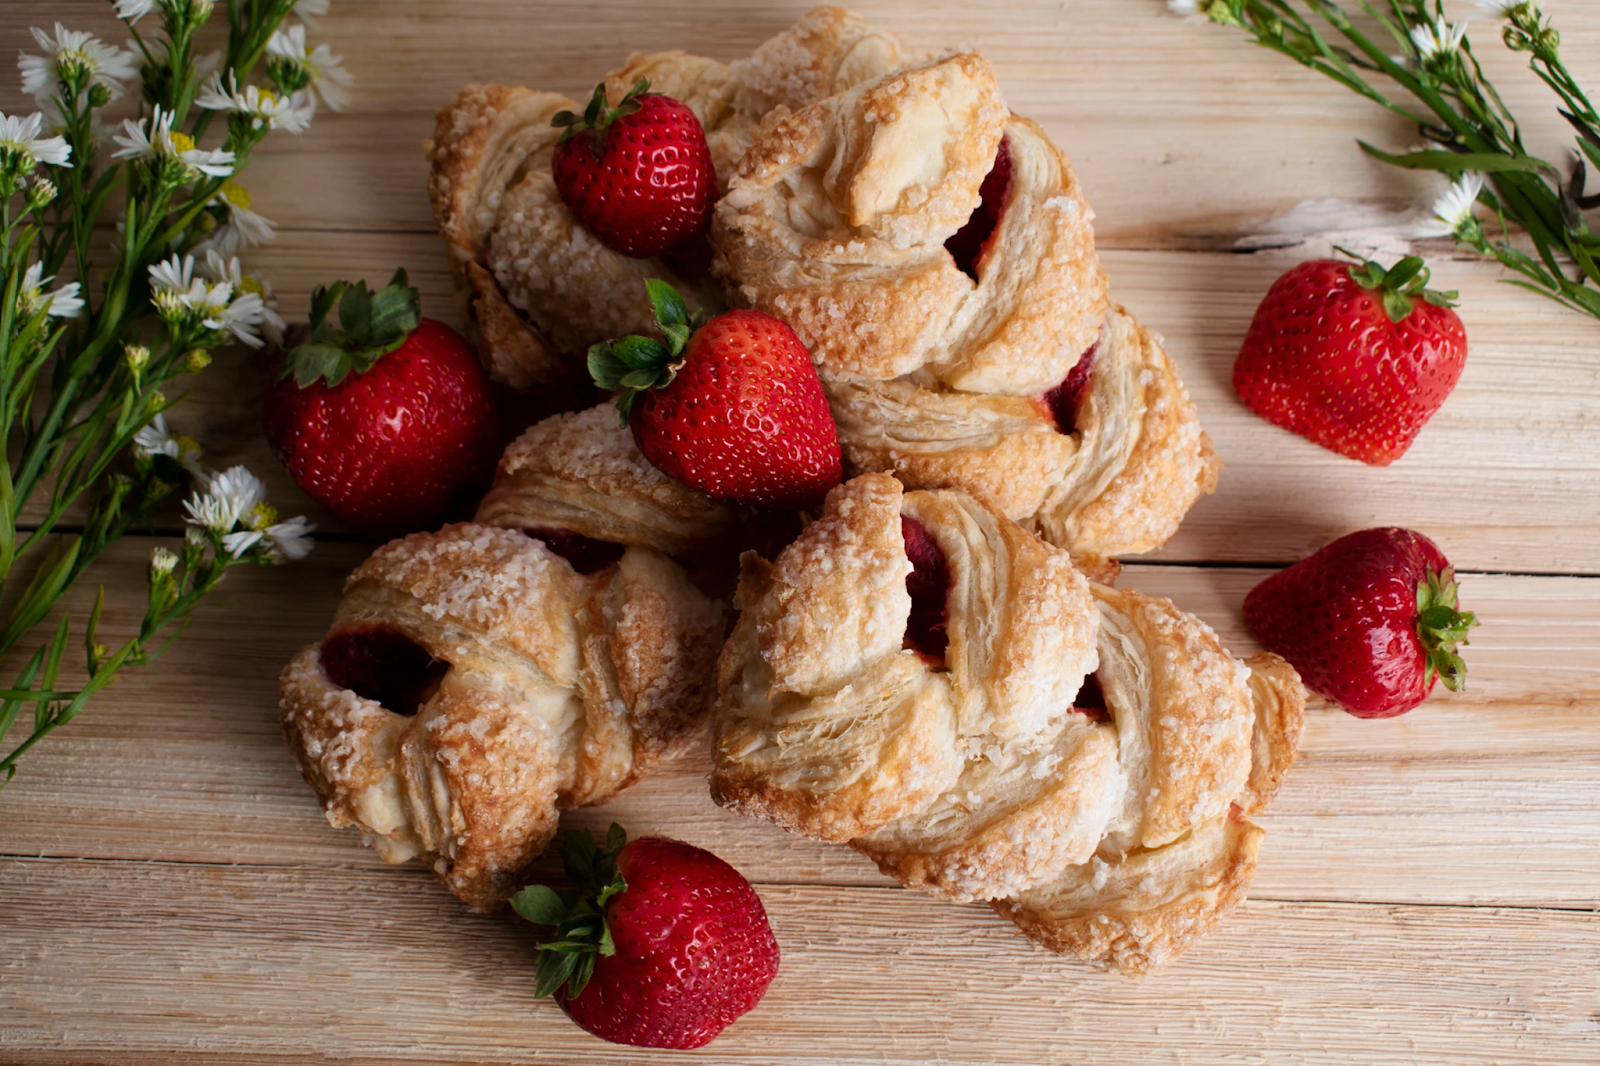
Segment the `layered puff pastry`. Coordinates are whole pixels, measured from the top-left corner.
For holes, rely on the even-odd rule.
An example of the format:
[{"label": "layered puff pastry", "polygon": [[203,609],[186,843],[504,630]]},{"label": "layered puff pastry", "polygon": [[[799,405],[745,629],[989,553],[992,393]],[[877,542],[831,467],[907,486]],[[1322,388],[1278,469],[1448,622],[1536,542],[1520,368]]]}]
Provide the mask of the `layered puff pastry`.
[{"label": "layered puff pastry", "polygon": [[[868,473],[833,490],[822,516],[771,563],[747,553],[738,592],[741,615],[718,663],[712,796],[720,804],[816,839],[849,843],[902,883],[955,901],[985,899],[1046,947],[1133,973],[1163,962],[1187,946],[1240,898],[1252,874],[1260,833],[1246,817],[1264,805],[1294,758],[1305,700],[1297,675],[1276,655],[1241,662],[1228,655],[1209,628],[1166,601],[1087,582],[1068,556],[963,492],[905,491],[892,476]],[[926,628],[930,598],[943,627]],[[910,544],[926,537],[937,551]],[[924,569],[943,580],[930,588]]]},{"label": "layered puff pastry", "polygon": [[[429,190],[438,227],[449,249],[461,315],[494,380],[519,391],[543,390],[573,379],[588,380],[583,356],[590,344],[632,333],[652,333],[656,329],[642,280],[657,277],[671,282],[695,309],[721,309],[720,291],[706,272],[709,256],[702,243],[650,259],[632,259],[610,249],[590,235],[560,200],[549,162],[560,130],[549,125],[557,111],[583,111],[581,104],[559,94],[498,85],[468,85],[439,113],[434,137],[424,146],[431,165]],[[618,99],[641,78],[694,110],[706,133],[720,187],[724,187],[748,147],[755,126],[767,115],[798,109],[913,61],[897,38],[867,26],[859,16],[839,8],[819,7],[739,61],[729,64],[676,51],[634,56],[605,78],[610,100]]]},{"label": "layered puff pastry", "polygon": [[420,857],[464,903],[482,907],[500,903],[519,887],[518,875],[554,837],[559,809],[605,801],[697,735],[703,726],[714,657],[724,630],[722,606],[695,589],[678,565],[656,549],[467,523],[404,538],[381,547],[351,575],[327,636],[292,659],[280,678],[281,718],[291,749],[334,826],[357,826],[368,844],[390,863]]},{"label": "layered puff pastry", "polygon": [[1173,365],[1156,336],[1111,302],[1090,226],[1093,214],[1067,160],[1037,125],[1008,111],[984,57],[966,52],[894,72],[766,124],[758,130],[713,218],[714,271],[724,280],[730,302],[767,311],[789,322],[811,351],[838,421],[847,466],[854,471],[892,471],[913,488],[959,487],[1072,552],[1079,562],[1102,574],[1115,556],[1151,550],[1163,543],[1198,496],[1213,489],[1219,466]]}]

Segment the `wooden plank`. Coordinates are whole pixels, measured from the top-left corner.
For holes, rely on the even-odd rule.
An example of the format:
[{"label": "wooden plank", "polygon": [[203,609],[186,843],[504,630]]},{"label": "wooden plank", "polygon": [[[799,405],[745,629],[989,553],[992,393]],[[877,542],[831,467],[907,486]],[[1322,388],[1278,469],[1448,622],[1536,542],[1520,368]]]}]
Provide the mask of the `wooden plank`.
[{"label": "wooden plank", "polygon": [[[1600,906],[1600,688],[1600,621],[1590,608],[1600,594],[1600,579],[1467,576],[1463,600],[1486,620],[1469,649],[1470,688],[1457,696],[1443,694],[1403,719],[1367,723],[1320,703],[1311,711],[1300,761],[1270,814],[1255,895],[1285,899]],[[23,773],[4,791],[4,854],[218,863],[341,865],[380,870],[383,865],[346,832],[330,830],[283,747],[275,710],[277,672],[299,647],[324,632],[342,577],[366,551],[359,545],[324,545],[294,570],[235,571],[222,595],[229,603],[208,608],[165,660],[124,680],[86,714],[28,756]],[[715,808],[704,791],[705,753],[672,764],[604,807],[570,814],[569,824],[602,828],[614,818],[638,832],[660,832],[712,847],[761,883],[885,884],[871,863],[853,852],[806,841]],[[1236,654],[1255,649],[1237,613],[1244,594],[1263,574],[1259,571],[1161,566],[1129,568],[1121,584],[1165,595],[1210,621]],[[127,607],[141,603],[143,540],[123,541],[95,576],[108,585],[107,635],[125,632],[135,621]],[[73,596],[76,611],[94,588],[87,582]]]},{"label": "wooden plank", "polygon": [[[1226,465],[1216,494],[1199,502],[1159,560],[1291,563],[1353,528],[1393,524],[1410,526],[1432,535],[1460,569],[1600,574],[1600,326],[1496,281],[1497,271],[1483,264],[1452,260],[1437,264],[1439,285],[1460,290],[1472,348],[1461,384],[1405,457],[1389,468],[1374,468],[1343,458],[1268,424],[1244,407],[1231,390],[1231,367],[1260,295],[1298,256],[1283,251],[1252,254],[1112,251],[1105,256],[1117,298],[1163,335]],[[434,234],[292,234],[255,254],[255,264],[277,285],[286,314],[303,318],[311,288],[338,277],[366,277],[378,283],[402,263],[422,290],[426,313],[455,321],[443,251]],[[224,352],[172,418],[173,424],[203,440],[217,465],[242,461],[269,480],[274,498],[289,513],[309,512],[325,531],[344,528],[313,506],[290,482],[261,439],[257,412],[265,374],[252,354]]]},{"label": "wooden plank", "polygon": [[[1176,965],[1140,981],[1102,974],[1031,947],[983,905],[954,906],[901,890],[768,886],[761,891],[783,953],[778,978],[761,1004],[713,1044],[707,1061],[739,1063],[1059,1062],[1385,1064],[1593,1063],[1600,1049],[1594,1006],[1599,987],[1600,922],[1569,912],[1249,902]],[[381,880],[348,870],[175,867],[155,864],[10,860],[0,881],[0,905],[11,920],[0,972],[0,1052],[10,1062],[51,1061],[33,1052],[70,1045],[73,1062],[126,1062],[125,1056],[166,1054],[181,1062],[296,1053],[362,1061],[665,1063],[673,1056],[601,1044],[531,995],[532,953],[526,929],[507,917],[468,915],[421,873]],[[62,922],[61,900],[72,900],[71,921]]]},{"label": "wooden plank", "polygon": [[[957,0],[857,6],[922,49],[978,46],[994,61],[1009,104],[1043,123],[1073,159],[1098,214],[1098,236],[1109,246],[1218,247],[1274,227],[1273,219],[1316,217],[1409,209],[1437,195],[1440,179],[1398,172],[1364,158],[1353,142],[1358,136],[1399,149],[1412,144],[1416,131],[1320,76],[1246,43],[1242,34],[1171,18],[1160,0],[1018,0],[1003,13]],[[263,212],[285,224],[340,230],[430,229],[419,144],[432,132],[432,115],[465,82],[495,80],[582,96],[630,51],[679,48],[733,60],[793,21],[810,4],[713,0],[692,4],[528,2],[517,0],[368,0],[336,3],[312,36],[340,53],[357,79],[352,107],[342,114],[323,113],[306,136],[275,139],[251,166],[245,182]],[[1531,149],[1561,161],[1570,153],[1570,132],[1555,113],[1555,99],[1499,43],[1487,19],[1474,32],[1487,69],[1526,126]],[[0,40],[31,46],[25,27],[59,18],[72,27],[97,29],[116,41],[125,37],[101,0],[7,4],[0,12]],[[1562,32],[1562,56],[1581,84],[1600,84],[1600,8],[1565,3],[1552,12]],[[10,112],[24,104],[13,82],[0,85],[0,108]]]}]

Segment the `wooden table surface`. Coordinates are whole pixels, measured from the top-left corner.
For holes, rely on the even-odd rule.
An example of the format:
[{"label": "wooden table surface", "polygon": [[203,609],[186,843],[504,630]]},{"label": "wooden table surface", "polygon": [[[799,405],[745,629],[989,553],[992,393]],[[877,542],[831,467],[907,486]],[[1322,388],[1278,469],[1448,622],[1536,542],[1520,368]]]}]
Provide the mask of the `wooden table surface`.
[{"label": "wooden table surface", "polygon": [[[1128,569],[1122,584],[1165,595],[1211,622],[1238,655],[1254,650],[1240,620],[1241,597],[1263,574],[1357,527],[1403,523],[1433,536],[1462,571],[1463,601],[1484,620],[1468,652],[1470,686],[1392,722],[1364,722],[1314,702],[1300,759],[1273,808],[1250,901],[1171,968],[1140,981],[1095,972],[1034,948],[982,905],[954,906],[890,885],[866,860],[718,810],[704,793],[705,757],[686,759],[571,824],[670,834],[715,849],[758,885],[784,952],[768,998],[699,1057],[727,1063],[1541,1063],[1600,1063],[1600,324],[1497,282],[1498,270],[1425,242],[1439,287],[1459,289],[1472,352],[1460,386],[1405,459],[1380,471],[1328,454],[1249,415],[1227,386],[1232,360],[1257,299],[1278,272],[1339,242],[1397,253],[1440,180],[1386,169],[1361,157],[1356,135],[1401,149],[1414,135],[1363,101],[1228,32],[1171,18],[1159,0],[1034,0],[1003,4],[884,1],[865,13],[919,46],[978,45],[993,59],[1010,105],[1040,120],[1071,156],[1098,214],[1097,233],[1116,297],[1166,337],[1227,469],[1166,550]],[[304,565],[238,574],[167,659],[122,681],[34,754],[0,800],[0,1062],[403,1061],[654,1063],[672,1058],[601,1044],[533,997],[531,940],[507,917],[469,915],[422,869],[386,866],[325,822],[282,745],[275,705],[278,668],[327,624],[343,575],[371,549],[319,515],[325,537]],[[431,227],[420,147],[437,108],[468,80],[498,80],[580,94],[629,50],[681,47],[731,59],[794,20],[800,4],[610,0],[337,0],[312,37],[331,44],[359,79],[350,109],[321,115],[308,135],[270,140],[242,179],[280,236],[250,257],[300,319],[313,284],[409,267],[431,314],[453,319],[442,246]],[[173,419],[225,461],[250,463],[288,513],[313,509],[271,460],[256,429],[260,374],[238,353],[219,360]],[[1536,149],[1567,158],[1551,99],[1482,26],[1474,36]],[[80,619],[96,581],[107,586],[110,633],[133,626],[152,537],[121,543],[70,602]],[[26,27],[55,21],[117,34],[102,0],[8,0],[0,9],[0,44],[32,49]],[[1551,0],[1572,70],[1600,90],[1600,4]],[[24,107],[8,84],[0,110]]]}]

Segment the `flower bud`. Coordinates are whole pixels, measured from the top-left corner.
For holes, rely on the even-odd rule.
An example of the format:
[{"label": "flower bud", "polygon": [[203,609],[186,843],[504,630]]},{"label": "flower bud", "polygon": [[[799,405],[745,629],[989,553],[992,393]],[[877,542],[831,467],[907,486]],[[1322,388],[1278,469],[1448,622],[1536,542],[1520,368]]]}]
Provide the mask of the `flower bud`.
[{"label": "flower bud", "polygon": [[1539,49],[1544,52],[1554,53],[1560,46],[1560,33],[1553,26],[1546,28],[1539,33],[1537,41]]},{"label": "flower bud", "polygon": [[30,211],[41,211],[56,198],[58,191],[54,183],[46,178],[40,178],[32,184],[27,193],[27,204]]},{"label": "flower bud", "polygon": [[103,84],[97,83],[90,88],[89,98],[91,107],[98,108],[106,106],[112,100],[109,88]]},{"label": "flower bud", "polygon": [[148,348],[142,345],[131,344],[124,347],[124,362],[128,369],[135,374],[139,373],[148,365],[151,353]]},{"label": "flower bud", "polygon": [[207,350],[202,348],[195,348],[188,351],[184,357],[184,372],[190,374],[198,374],[211,364],[212,358]]},{"label": "flower bud", "polygon": [[152,553],[150,567],[153,581],[157,575],[171,575],[175,570],[180,558],[168,548],[158,546]]}]

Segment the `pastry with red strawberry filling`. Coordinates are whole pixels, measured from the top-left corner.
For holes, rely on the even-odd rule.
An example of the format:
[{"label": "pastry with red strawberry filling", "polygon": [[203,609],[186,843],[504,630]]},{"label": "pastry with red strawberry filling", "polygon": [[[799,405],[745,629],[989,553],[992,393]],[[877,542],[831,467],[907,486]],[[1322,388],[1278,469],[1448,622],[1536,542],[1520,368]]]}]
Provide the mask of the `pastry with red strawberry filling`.
[{"label": "pastry with red strawberry filling", "polygon": [[1079,564],[1101,577],[1116,571],[1116,557],[1153,550],[1169,539],[1193,501],[1214,486],[1219,466],[1171,359],[1157,337],[1111,301],[1090,228],[1093,213],[1066,158],[1038,126],[1006,108],[988,60],[965,52],[894,72],[762,126],[717,206],[712,226],[713,264],[732,303],[768,312],[788,323],[812,353],[838,426],[847,472],[889,471],[912,488],[958,487],[995,505],[1009,518],[1071,552]]}]

